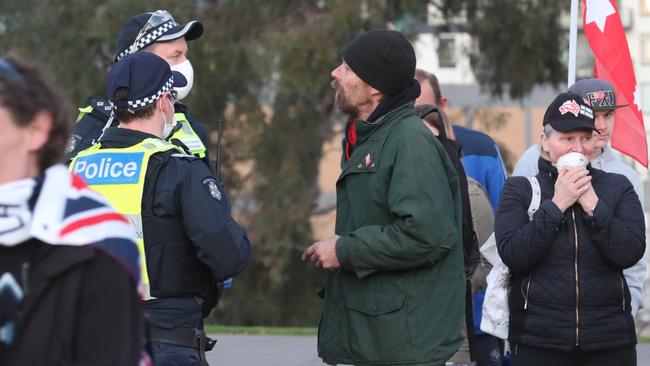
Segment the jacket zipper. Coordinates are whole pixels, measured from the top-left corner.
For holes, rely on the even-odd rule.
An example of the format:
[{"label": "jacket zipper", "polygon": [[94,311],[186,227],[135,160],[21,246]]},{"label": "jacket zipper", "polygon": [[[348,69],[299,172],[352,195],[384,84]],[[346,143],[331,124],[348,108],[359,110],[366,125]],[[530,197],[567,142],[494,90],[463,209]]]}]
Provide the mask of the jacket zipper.
[{"label": "jacket zipper", "polygon": [[622,310],[625,311],[626,304],[625,295],[624,285],[624,281],[620,274],[618,272],[617,275],[619,278],[621,286],[622,298]]},{"label": "jacket zipper", "polygon": [[529,293],[531,278],[532,274],[531,273],[528,277],[528,280],[526,284],[525,294],[522,287],[522,294],[524,298],[524,310],[528,309],[527,308],[529,297]]},{"label": "jacket zipper", "polygon": [[579,249],[578,242],[578,238],[576,222],[575,215],[575,208],[572,208],[572,215],[574,232],[575,252],[575,258],[574,262],[576,290],[576,305],[575,309],[576,319],[576,340],[575,345],[579,346],[579,301],[579,283],[578,260]]},{"label": "jacket zipper", "polygon": [[23,262],[21,268],[21,277],[22,283],[23,297],[25,297],[29,291],[29,262]]}]

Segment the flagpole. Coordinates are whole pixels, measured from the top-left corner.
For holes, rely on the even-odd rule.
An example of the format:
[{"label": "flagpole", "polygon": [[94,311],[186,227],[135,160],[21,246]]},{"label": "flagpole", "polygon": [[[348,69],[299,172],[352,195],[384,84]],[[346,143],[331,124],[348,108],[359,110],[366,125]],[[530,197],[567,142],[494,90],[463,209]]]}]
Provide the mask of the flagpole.
[{"label": "flagpole", "polygon": [[578,0],[572,0],[571,3],[570,30],[569,54],[568,71],[568,75],[567,88],[571,86],[575,81],[576,75],[576,55],[577,33],[578,4]]}]

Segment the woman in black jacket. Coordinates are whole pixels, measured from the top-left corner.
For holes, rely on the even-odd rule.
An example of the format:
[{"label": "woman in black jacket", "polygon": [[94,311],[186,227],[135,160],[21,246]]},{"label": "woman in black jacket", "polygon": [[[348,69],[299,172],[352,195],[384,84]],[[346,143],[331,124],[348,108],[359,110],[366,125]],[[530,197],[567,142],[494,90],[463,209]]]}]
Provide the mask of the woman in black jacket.
[{"label": "woman in black jacket", "polygon": [[593,112],[580,95],[568,92],[557,96],[545,112],[538,180],[541,190],[541,204],[530,221],[527,214],[532,194],[531,185],[525,177],[512,177],[505,185],[495,222],[495,231],[499,254],[512,274],[509,301],[510,317],[509,340],[511,344],[513,366],[524,365],[636,365],[636,337],[630,306],[630,294],[621,270],[631,266],[642,257],[645,249],[645,235],[644,218],[640,202],[631,184],[624,176],[586,167],[562,167],[559,172],[555,165],[560,157],[570,152],[580,152],[588,158],[592,154],[594,123]]}]

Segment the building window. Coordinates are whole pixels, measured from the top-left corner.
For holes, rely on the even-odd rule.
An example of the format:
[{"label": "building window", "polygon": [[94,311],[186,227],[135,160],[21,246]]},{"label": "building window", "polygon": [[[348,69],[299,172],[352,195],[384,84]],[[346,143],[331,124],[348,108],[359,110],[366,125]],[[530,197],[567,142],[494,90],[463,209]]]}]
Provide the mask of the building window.
[{"label": "building window", "polygon": [[640,0],[641,6],[641,14],[645,16],[650,15],[650,0]]},{"label": "building window", "polygon": [[641,108],[643,113],[650,113],[650,83],[642,83],[641,86]]},{"label": "building window", "polygon": [[650,34],[644,33],[646,34],[641,34],[640,38],[641,46],[641,60],[642,64],[646,65],[650,65]]},{"label": "building window", "polygon": [[445,35],[441,34],[439,37],[438,52],[439,67],[453,68],[456,67],[456,46],[455,37],[452,35]]}]

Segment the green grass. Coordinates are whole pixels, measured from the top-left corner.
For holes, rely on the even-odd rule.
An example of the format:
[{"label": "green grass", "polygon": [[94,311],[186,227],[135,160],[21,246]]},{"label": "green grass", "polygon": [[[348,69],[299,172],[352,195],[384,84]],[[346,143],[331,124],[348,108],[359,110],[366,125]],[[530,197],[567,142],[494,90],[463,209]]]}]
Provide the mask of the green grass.
[{"label": "green grass", "polygon": [[639,343],[650,343],[650,337],[639,337],[638,340]]},{"label": "green grass", "polygon": [[317,328],[313,327],[265,327],[257,326],[253,327],[245,326],[234,326],[212,325],[206,325],[205,328],[206,333],[211,334],[234,334],[257,335],[272,335],[295,336],[313,336],[317,334]]}]

